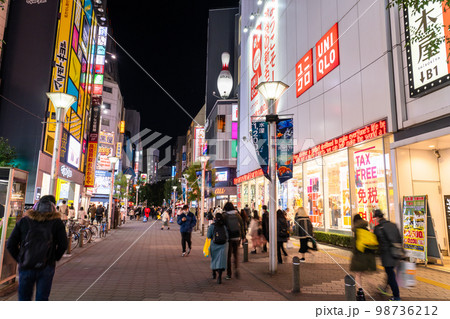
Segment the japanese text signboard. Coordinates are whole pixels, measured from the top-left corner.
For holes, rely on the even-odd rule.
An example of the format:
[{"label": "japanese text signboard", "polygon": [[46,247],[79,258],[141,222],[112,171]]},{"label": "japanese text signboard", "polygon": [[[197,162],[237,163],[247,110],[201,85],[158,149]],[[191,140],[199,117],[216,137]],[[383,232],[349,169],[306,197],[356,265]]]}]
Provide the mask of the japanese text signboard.
[{"label": "japanese text signboard", "polygon": [[260,98],[256,86],[262,82],[274,81],[277,64],[278,36],[278,0],[270,0],[266,2],[261,14],[261,18],[256,22],[256,26],[251,37],[250,62],[250,110],[251,116],[260,116],[267,113],[267,105],[264,100]]},{"label": "japanese text signboard", "polygon": [[[404,12],[406,35],[406,49],[408,65],[409,91],[411,97],[419,96],[446,83],[450,83],[450,62],[448,59],[450,52],[450,45],[446,44],[446,41],[442,41],[438,48],[433,48],[430,44],[433,37],[450,39],[450,30],[447,29],[450,24],[450,8],[445,7],[445,2],[438,1],[424,6],[419,12],[414,12],[412,8],[405,8]],[[425,36],[425,31],[434,30],[431,36]]]},{"label": "japanese text signboard", "polygon": [[292,178],[293,174],[293,118],[288,119],[277,122],[277,159],[277,171],[280,184]]},{"label": "japanese text signboard", "polygon": [[259,165],[267,178],[270,179],[269,174],[269,156],[268,133],[268,123],[264,121],[256,121],[252,123],[252,141],[255,147],[255,150]]},{"label": "japanese text signboard", "polygon": [[296,65],[296,96],[298,97],[311,87],[313,84],[313,74],[312,63],[313,65],[312,56],[312,49],[310,49],[298,62]]},{"label": "japanese text signboard", "polygon": [[426,260],[427,253],[426,250],[426,227],[427,205],[427,196],[405,196],[403,199],[403,244],[404,248],[407,252],[407,256],[411,257]]},{"label": "japanese text signboard", "polygon": [[339,59],[338,24],[336,23],[316,44],[315,48],[316,52],[316,69],[317,81],[319,81],[327,74],[339,65]]}]

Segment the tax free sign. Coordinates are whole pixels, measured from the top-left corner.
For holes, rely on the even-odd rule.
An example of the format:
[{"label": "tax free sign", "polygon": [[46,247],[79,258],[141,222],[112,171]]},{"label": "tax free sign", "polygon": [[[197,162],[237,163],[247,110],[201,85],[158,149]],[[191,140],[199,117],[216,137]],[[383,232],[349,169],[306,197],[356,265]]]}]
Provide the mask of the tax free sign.
[{"label": "tax free sign", "polygon": [[[442,38],[450,38],[450,32],[448,28],[450,24],[450,8],[446,7],[445,2],[429,3],[421,10],[415,13],[411,7],[404,9],[404,18],[406,33],[406,47],[410,97],[414,97],[419,96],[450,82],[450,64],[448,60],[450,52],[450,46],[444,41],[436,48],[430,45],[433,37]],[[434,31],[429,35],[425,35],[430,29]]]}]

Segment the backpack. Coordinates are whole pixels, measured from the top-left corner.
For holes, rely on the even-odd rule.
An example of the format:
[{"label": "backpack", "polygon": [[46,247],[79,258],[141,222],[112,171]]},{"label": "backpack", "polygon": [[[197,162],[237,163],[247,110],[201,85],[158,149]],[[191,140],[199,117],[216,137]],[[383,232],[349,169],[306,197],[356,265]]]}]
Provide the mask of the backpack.
[{"label": "backpack", "polygon": [[241,236],[241,229],[237,213],[233,214],[227,214],[226,224],[228,231],[229,237],[230,239],[235,238],[240,238]]},{"label": "backpack", "polygon": [[51,230],[49,230],[47,223],[33,222],[27,218],[26,218],[29,228],[24,241],[21,245],[19,256],[19,263],[22,269],[37,269],[44,268],[48,264],[52,257],[53,249],[53,235]]},{"label": "backpack", "polygon": [[356,228],[356,249],[361,252],[363,253],[367,250],[365,249],[372,250],[377,250],[379,244],[376,235],[369,231],[365,229],[361,228]]},{"label": "backpack", "polygon": [[214,224],[214,230],[213,239],[213,243],[220,245],[222,245],[226,243],[227,242],[227,238],[226,229],[224,225],[223,224],[221,225]]}]

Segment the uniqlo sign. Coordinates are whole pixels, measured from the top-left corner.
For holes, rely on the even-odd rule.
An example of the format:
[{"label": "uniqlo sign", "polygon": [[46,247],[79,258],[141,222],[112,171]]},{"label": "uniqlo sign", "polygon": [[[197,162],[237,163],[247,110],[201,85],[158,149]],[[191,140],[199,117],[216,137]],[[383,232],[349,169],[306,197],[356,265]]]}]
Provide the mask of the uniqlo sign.
[{"label": "uniqlo sign", "polygon": [[298,62],[296,65],[296,96],[298,97],[311,87],[313,84],[312,58],[312,49],[310,49]]},{"label": "uniqlo sign", "polygon": [[327,74],[339,65],[339,56],[338,33],[338,24],[336,23],[316,44],[315,48],[316,52],[316,67],[317,81],[319,81]]}]

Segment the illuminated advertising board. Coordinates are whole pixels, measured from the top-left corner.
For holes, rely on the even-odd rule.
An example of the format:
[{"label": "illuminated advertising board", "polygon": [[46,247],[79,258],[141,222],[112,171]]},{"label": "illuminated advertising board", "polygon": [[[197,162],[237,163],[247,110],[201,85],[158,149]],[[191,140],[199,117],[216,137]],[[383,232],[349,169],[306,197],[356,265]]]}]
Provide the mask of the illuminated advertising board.
[{"label": "illuminated advertising board", "polygon": [[203,155],[203,152],[205,140],[205,132],[204,127],[195,127],[194,136],[194,162],[195,162],[199,161],[199,157]]},{"label": "illuminated advertising board", "polygon": [[111,185],[111,172],[105,171],[101,171],[97,170],[95,173],[95,183],[93,193],[98,194],[108,195],[110,193]]},{"label": "illuminated advertising board", "polygon": [[[409,87],[410,97],[415,97],[441,86],[450,84],[450,61],[448,58],[450,54],[450,45],[446,44],[446,41],[442,41],[436,50],[430,46],[430,38],[424,36],[426,30],[432,29],[435,37],[449,39],[450,35],[449,24],[450,26],[450,8],[446,7],[445,2],[439,2],[427,4],[418,12],[413,12],[413,8],[404,8],[405,25],[406,33],[406,49],[408,69]],[[420,39],[417,41],[410,41],[416,37]]]},{"label": "illuminated advertising board", "polygon": [[228,181],[228,172],[226,171],[216,171],[216,182],[224,182]]},{"label": "illuminated advertising board", "polygon": [[111,166],[109,159],[109,157],[113,156],[114,154],[114,147],[111,145],[103,144],[99,144],[98,151],[97,162],[96,169],[99,170],[109,170]]},{"label": "illuminated advertising board", "polygon": [[95,71],[93,89],[93,95],[102,95],[103,91],[103,85],[104,77],[103,79],[105,61],[106,59],[106,46],[107,40],[108,28],[100,26],[98,29],[97,46],[97,53],[95,61]]},{"label": "illuminated advertising board", "polygon": [[237,122],[238,120],[238,104],[233,103],[232,106],[232,120],[233,122]]},{"label": "illuminated advertising board", "polygon": [[86,167],[85,182],[85,187],[94,187],[95,179],[95,172],[96,164],[97,150],[98,144],[95,142],[89,142],[88,146],[87,155]]},{"label": "illuminated advertising board", "polygon": [[259,96],[256,86],[262,82],[274,81],[276,76],[275,72],[278,65],[278,53],[279,48],[278,41],[278,0],[270,0],[266,2],[258,20],[256,21],[254,30],[251,36],[249,51],[251,55],[249,64],[250,68],[249,72],[250,76],[250,116],[260,116],[267,113],[268,108],[263,98]]},{"label": "illuminated advertising board", "polygon": [[69,146],[67,159],[67,163],[74,166],[74,167],[78,169],[80,164],[81,150],[81,143],[76,140],[73,136],[69,136]]},{"label": "illuminated advertising board", "polygon": [[313,66],[312,55],[312,49],[310,49],[298,62],[296,65],[296,96],[298,97],[311,87],[314,83],[313,78],[313,71],[312,64]]},{"label": "illuminated advertising board", "polygon": [[[86,135],[88,117],[91,101],[91,95],[86,91],[93,79],[92,75],[93,69],[90,62],[93,58],[93,48],[95,44],[94,35],[97,24],[95,16],[91,17],[93,8],[90,0],[60,0],[59,16],[55,39],[54,48],[52,73],[50,87],[50,92],[61,92],[76,96],[76,101],[66,113],[64,128],[68,133],[64,142],[65,149],[61,162],[71,165],[83,171],[85,167],[84,163],[89,152],[89,146],[86,147],[86,153],[81,153],[81,145]],[[42,152],[52,156],[56,129],[55,108],[49,100],[46,114],[44,139]],[[91,147],[91,152],[96,147]],[[93,176],[88,179],[92,180]]]},{"label": "illuminated advertising board", "polygon": [[315,44],[316,56],[316,69],[317,81],[320,81],[324,76],[330,72],[339,65],[339,56],[338,25],[337,23]]},{"label": "illuminated advertising board", "polygon": [[114,144],[114,133],[107,132],[103,131],[101,131],[99,137],[99,143],[112,144]]}]

